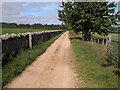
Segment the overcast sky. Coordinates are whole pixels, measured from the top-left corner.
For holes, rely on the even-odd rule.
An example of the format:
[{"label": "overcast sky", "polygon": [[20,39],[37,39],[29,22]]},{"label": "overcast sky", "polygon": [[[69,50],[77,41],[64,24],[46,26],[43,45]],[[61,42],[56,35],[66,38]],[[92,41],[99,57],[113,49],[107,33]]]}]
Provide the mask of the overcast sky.
[{"label": "overcast sky", "polygon": [[[35,23],[50,24],[61,24],[61,23],[58,19],[58,11],[56,10],[60,9],[59,4],[60,6],[61,2],[3,2],[2,5],[2,22],[8,22],[12,23],[14,22],[20,24],[18,23],[29,24],[27,23],[31,24]],[[116,13],[118,10],[118,8],[116,8],[115,11]]]}]

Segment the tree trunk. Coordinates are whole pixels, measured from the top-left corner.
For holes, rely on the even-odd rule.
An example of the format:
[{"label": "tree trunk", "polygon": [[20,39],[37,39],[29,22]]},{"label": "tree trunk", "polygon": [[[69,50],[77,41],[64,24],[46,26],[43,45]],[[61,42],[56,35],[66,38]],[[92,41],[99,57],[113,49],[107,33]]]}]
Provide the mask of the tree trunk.
[{"label": "tree trunk", "polygon": [[83,33],[83,37],[85,41],[89,41],[91,36],[91,33],[88,31],[84,32]]}]

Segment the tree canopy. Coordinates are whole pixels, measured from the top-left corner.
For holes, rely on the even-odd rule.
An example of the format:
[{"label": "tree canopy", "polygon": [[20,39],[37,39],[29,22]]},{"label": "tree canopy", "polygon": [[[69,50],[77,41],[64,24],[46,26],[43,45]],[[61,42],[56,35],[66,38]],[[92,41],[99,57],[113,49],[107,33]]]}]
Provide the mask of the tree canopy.
[{"label": "tree canopy", "polygon": [[117,13],[117,17],[120,21],[120,11],[118,11]]},{"label": "tree canopy", "polygon": [[114,22],[115,23],[114,13],[114,9],[115,5],[114,3],[104,2],[62,2],[61,6],[60,6],[62,9],[58,11],[59,20],[64,22],[65,25],[69,25],[69,27],[73,27],[72,28],[76,33],[80,31],[82,31],[83,37],[87,40],[89,39],[92,34],[92,33],[96,33],[102,35],[107,35],[111,28],[111,26]]}]

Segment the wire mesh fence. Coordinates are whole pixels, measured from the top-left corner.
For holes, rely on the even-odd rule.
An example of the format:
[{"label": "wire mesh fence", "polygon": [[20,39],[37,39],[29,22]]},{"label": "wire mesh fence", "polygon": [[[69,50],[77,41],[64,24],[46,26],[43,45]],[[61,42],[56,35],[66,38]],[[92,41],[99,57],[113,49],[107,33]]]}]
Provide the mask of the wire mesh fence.
[{"label": "wire mesh fence", "polygon": [[113,39],[110,38],[112,37],[108,35],[106,38],[106,42],[107,54],[110,58],[112,58],[118,62],[120,62],[120,52],[119,54],[120,47],[120,43],[119,38]]}]

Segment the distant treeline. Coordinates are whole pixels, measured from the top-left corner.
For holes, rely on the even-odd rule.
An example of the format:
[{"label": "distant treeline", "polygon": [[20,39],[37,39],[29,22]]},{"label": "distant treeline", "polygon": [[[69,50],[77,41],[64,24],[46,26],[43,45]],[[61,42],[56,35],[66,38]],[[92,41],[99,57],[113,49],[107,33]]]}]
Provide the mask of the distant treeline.
[{"label": "distant treeline", "polygon": [[1,24],[0,22],[0,26],[2,26],[2,28],[25,28],[38,29],[42,29],[55,30],[56,29],[57,30],[61,29],[65,29],[65,26],[63,25],[58,25],[50,24],[52,25],[44,24],[38,24],[40,23],[29,25],[31,24],[20,24],[12,23],[8,23],[2,22]]}]

